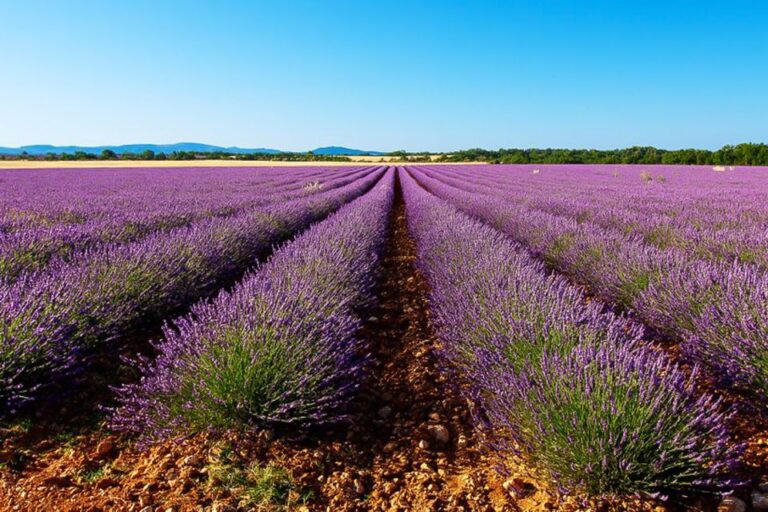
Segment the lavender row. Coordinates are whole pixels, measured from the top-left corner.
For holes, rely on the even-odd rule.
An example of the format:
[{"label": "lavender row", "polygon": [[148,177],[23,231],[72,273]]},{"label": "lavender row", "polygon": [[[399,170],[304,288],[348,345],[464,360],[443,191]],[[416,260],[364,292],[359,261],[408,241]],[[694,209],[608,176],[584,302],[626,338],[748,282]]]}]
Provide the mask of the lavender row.
[{"label": "lavender row", "polygon": [[391,170],[371,192],[346,206],[277,251],[271,259],[241,281],[231,293],[222,293],[215,301],[196,304],[191,313],[165,328],[165,338],[156,345],[159,355],[155,361],[143,360],[138,363],[144,375],[139,383],[119,389],[121,405],[114,413],[113,427],[140,434],[146,442],[178,434],[215,428],[290,425],[305,427],[345,419],[345,406],[362,381],[367,359],[367,349],[357,334],[361,324],[355,311],[369,304],[376,270],[385,237],[389,213],[392,204],[394,174]]},{"label": "lavender row", "polygon": [[84,253],[70,263],[49,266],[46,271],[25,277],[10,286],[0,287],[0,415],[13,412],[20,406],[36,397],[46,385],[59,381],[83,369],[92,349],[128,332],[149,319],[158,319],[215,291],[222,283],[239,275],[275,244],[324,217],[371,188],[384,172],[379,170],[341,188],[283,204],[270,206],[227,219],[214,219],[168,233],[159,233],[132,244],[102,247]]},{"label": "lavender row", "polygon": [[[558,170],[537,169],[539,175],[516,167],[496,169],[423,169],[431,177],[475,192],[488,193],[552,214],[572,218],[579,222],[592,222],[604,228],[638,235],[645,242],[663,249],[672,248],[683,251],[696,258],[718,261],[738,261],[768,269],[768,256],[764,249],[768,240],[768,232],[764,229],[768,220],[768,187],[760,181],[761,175],[756,169],[732,171],[725,175],[706,170],[688,169],[685,177],[700,179],[708,175],[715,175],[721,179],[692,184],[673,174],[669,181],[656,182],[648,171],[625,171],[621,176],[634,176],[634,181],[618,178],[600,180],[593,169],[581,169],[577,176]],[[738,203],[734,204],[733,197],[739,197]],[[656,179],[667,174],[657,174]]]},{"label": "lavender row", "polygon": [[527,247],[533,254],[578,283],[587,286],[594,295],[609,303],[621,306],[632,312],[649,327],[680,342],[688,359],[707,368],[721,378],[723,385],[734,386],[755,394],[758,402],[768,395],[768,278],[763,271],[736,263],[729,264],[694,260],[679,252],[661,250],[643,243],[634,237],[601,229],[594,225],[537,211],[490,196],[459,190],[417,173],[419,181],[431,191],[473,216],[500,230]]},{"label": "lavender row", "polygon": [[[726,222],[743,222],[751,219],[768,221],[768,207],[765,203],[766,189],[765,168],[737,168],[724,172],[713,172],[711,168],[693,167],[657,166],[649,169],[643,166],[618,166],[548,165],[544,166],[472,166],[441,167],[440,172],[520,188],[539,189],[567,197],[587,195],[607,204],[628,205],[650,213],[670,216],[687,215],[692,208],[696,214],[715,212],[717,217],[724,216]],[[733,197],[739,197],[740,201],[734,202]]]},{"label": "lavender row", "polygon": [[249,194],[253,186],[268,185],[274,182],[275,177],[260,171],[249,171],[232,176],[234,184],[224,178],[229,173],[213,172],[203,173],[195,171],[186,172],[182,169],[157,170],[135,169],[91,169],[81,170],[51,169],[32,172],[25,170],[0,172],[0,181],[6,193],[0,198],[0,234],[9,233],[58,225],[77,224],[97,220],[122,220],[114,214],[115,210],[125,213],[136,212],[140,215],[159,213],[165,210],[183,209],[188,202],[203,204],[205,198],[198,191],[203,190],[235,196],[240,195],[238,191],[247,190]]},{"label": "lavender row", "polygon": [[431,286],[430,304],[447,369],[468,381],[493,433],[501,438],[501,446],[511,450],[518,445],[529,459],[548,474],[562,487],[589,493],[683,493],[716,489],[728,484],[736,450],[728,452],[727,418],[716,399],[696,393],[693,375],[690,379],[664,356],[642,344],[640,326],[613,314],[560,277],[548,274],[542,264],[530,258],[525,249],[422,189],[407,173],[402,174],[409,228],[418,245],[418,264]]},{"label": "lavender row", "polygon": [[0,220],[0,237],[29,230],[73,226],[90,222],[107,226],[111,225],[161,223],[166,219],[205,212],[211,215],[225,214],[230,206],[258,197],[267,189],[289,191],[314,182],[328,170],[302,171],[271,175],[261,169],[211,169],[203,173],[189,169],[159,169],[149,174],[146,169],[101,169],[84,171],[61,170],[41,171],[42,176],[26,171],[14,174],[10,171],[0,172],[0,182],[6,186],[7,192],[0,201]]},{"label": "lavender row", "polygon": [[[58,224],[53,226],[14,232],[0,238],[0,280],[14,280],[24,273],[44,268],[51,259],[70,259],[83,250],[108,243],[127,243],[139,240],[154,233],[189,226],[195,222],[204,221],[213,217],[229,217],[260,206],[293,199],[342,186],[353,181],[366,171],[356,171],[351,173],[327,174],[321,179],[315,179],[302,185],[302,181],[262,188],[260,192],[251,191],[242,198],[232,198],[218,197],[213,201],[207,198],[202,204],[185,205],[183,209],[150,213],[133,211],[129,212],[116,208],[109,221],[99,219],[77,224]],[[199,196],[208,196],[207,191],[201,191]]]},{"label": "lavender row", "polygon": [[185,168],[157,169],[137,168],[133,169],[59,169],[28,171],[0,170],[0,185],[5,193],[0,198],[0,235],[30,229],[70,224],[81,224],[88,221],[123,222],[125,216],[139,220],[148,216],[161,216],[169,213],[226,207],[228,202],[247,199],[261,193],[264,188],[282,186],[299,186],[312,182],[331,170],[326,168],[301,168],[288,171],[268,168],[207,168],[199,169]]}]

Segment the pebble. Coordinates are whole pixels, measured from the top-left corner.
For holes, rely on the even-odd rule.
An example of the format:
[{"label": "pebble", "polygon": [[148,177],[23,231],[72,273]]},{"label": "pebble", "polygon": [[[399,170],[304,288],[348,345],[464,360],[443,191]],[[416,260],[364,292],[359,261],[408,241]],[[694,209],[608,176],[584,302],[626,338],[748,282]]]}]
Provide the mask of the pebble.
[{"label": "pebble", "polygon": [[367,321],[371,323],[375,323],[379,321],[379,318],[375,316],[370,316]]},{"label": "pebble", "polygon": [[111,478],[102,478],[102,479],[97,482],[96,481],[95,487],[98,489],[104,489],[118,485],[117,481]]},{"label": "pebble", "polygon": [[113,438],[107,437],[98,444],[96,450],[96,457],[103,457],[107,455],[112,452],[115,447],[115,443]]},{"label": "pebble", "polygon": [[428,450],[430,446],[428,441],[426,440],[420,440],[418,444],[418,447],[423,450]]},{"label": "pebble", "polygon": [[389,406],[382,406],[378,411],[378,416],[384,419],[388,417],[389,417],[392,412],[392,408]]},{"label": "pebble", "polygon": [[740,499],[733,496],[725,496],[722,500],[718,506],[717,512],[746,512],[746,506],[745,502]]},{"label": "pebble", "polygon": [[181,459],[177,466],[196,466],[200,465],[201,461],[199,455],[190,455]]},{"label": "pebble", "polygon": [[396,450],[398,445],[394,442],[389,442],[383,447],[383,451],[386,453],[390,453]]},{"label": "pebble", "polygon": [[72,480],[68,477],[52,476],[45,479],[42,483],[47,486],[66,487],[73,485]]},{"label": "pebble", "polygon": [[536,486],[531,482],[523,478],[518,477],[514,477],[512,480],[515,485],[520,488],[528,490],[535,490]]},{"label": "pebble", "polygon": [[426,462],[422,462],[424,463],[421,463],[420,468],[421,470],[426,472],[431,473],[433,472],[433,468],[428,464]]},{"label": "pebble", "polygon": [[768,494],[754,491],[751,495],[751,499],[753,507],[757,510],[768,510]]},{"label": "pebble", "polygon": [[365,493],[365,487],[362,482],[358,479],[355,479],[353,482],[354,489],[357,495],[362,495]]},{"label": "pebble", "polygon": [[450,432],[444,425],[438,424],[436,425],[430,425],[428,428],[429,433],[435,440],[439,442],[444,443],[448,442],[450,438]]},{"label": "pebble", "polygon": [[467,439],[465,435],[461,434],[460,434],[457,441],[457,447],[461,449],[465,448],[467,445]]}]

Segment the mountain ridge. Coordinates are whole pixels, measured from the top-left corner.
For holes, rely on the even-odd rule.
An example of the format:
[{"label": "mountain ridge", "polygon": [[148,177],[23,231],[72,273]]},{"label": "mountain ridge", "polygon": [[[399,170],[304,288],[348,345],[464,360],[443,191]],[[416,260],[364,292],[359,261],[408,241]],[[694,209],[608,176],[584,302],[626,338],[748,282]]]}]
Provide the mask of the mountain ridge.
[{"label": "mountain ridge", "polygon": [[[301,151],[295,152],[269,148],[243,148],[235,146],[226,147],[193,142],[181,142],[172,144],[133,144],[117,145],[83,146],[74,145],[60,146],[41,144],[20,146],[16,148],[6,147],[0,147],[0,154],[19,156],[25,152],[30,155],[38,156],[50,153],[74,153],[78,151],[98,154],[105,150],[111,150],[117,154],[132,153],[141,153],[148,150],[158,153],[171,153],[175,151],[198,152],[223,152],[235,154],[256,154],[305,153]],[[336,155],[341,156],[372,155],[376,156],[385,154],[384,152],[374,151],[368,151],[338,146],[326,146],[311,150],[314,155]]]}]

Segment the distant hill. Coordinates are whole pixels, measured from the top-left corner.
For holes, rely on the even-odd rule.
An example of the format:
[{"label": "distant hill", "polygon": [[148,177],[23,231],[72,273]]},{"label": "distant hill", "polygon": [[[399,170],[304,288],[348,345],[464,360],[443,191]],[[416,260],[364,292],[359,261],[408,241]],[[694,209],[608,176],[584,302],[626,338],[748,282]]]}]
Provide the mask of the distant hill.
[{"label": "distant hill", "polygon": [[[138,144],[94,146],[64,146],[42,145],[29,145],[16,148],[0,147],[0,154],[11,155],[19,155],[25,152],[31,155],[44,155],[48,153],[68,153],[72,154],[78,151],[89,153],[99,154],[104,150],[113,150],[116,154],[131,153],[141,153],[148,150],[158,153],[169,154],[175,152],[223,152],[235,154],[246,154],[261,153],[268,154],[291,153],[275,149],[267,148],[252,148],[226,147],[188,142],[171,144]],[[366,151],[336,146],[318,148],[312,151],[316,155],[382,155],[386,153],[374,151]]]}]

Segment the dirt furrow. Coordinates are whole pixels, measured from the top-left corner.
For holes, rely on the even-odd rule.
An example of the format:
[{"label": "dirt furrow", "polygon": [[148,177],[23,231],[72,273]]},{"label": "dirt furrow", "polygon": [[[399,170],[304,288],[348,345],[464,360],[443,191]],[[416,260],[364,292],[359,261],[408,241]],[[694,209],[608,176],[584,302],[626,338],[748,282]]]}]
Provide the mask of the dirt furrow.
[{"label": "dirt furrow", "polygon": [[502,486],[503,480],[477,446],[468,402],[460,397],[456,389],[439,370],[435,353],[436,339],[429,323],[428,290],[425,280],[416,267],[416,247],[407,230],[404,205],[398,189],[391,220],[390,241],[382,263],[377,305],[366,323],[364,334],[369,340],[375,365],[364,396],[365,404],[347,437],[359,452],[357,461],[349,460],[346,469],[353,481],[359,482],[358,494],[328,492],[330,510],[516,510]]}]

